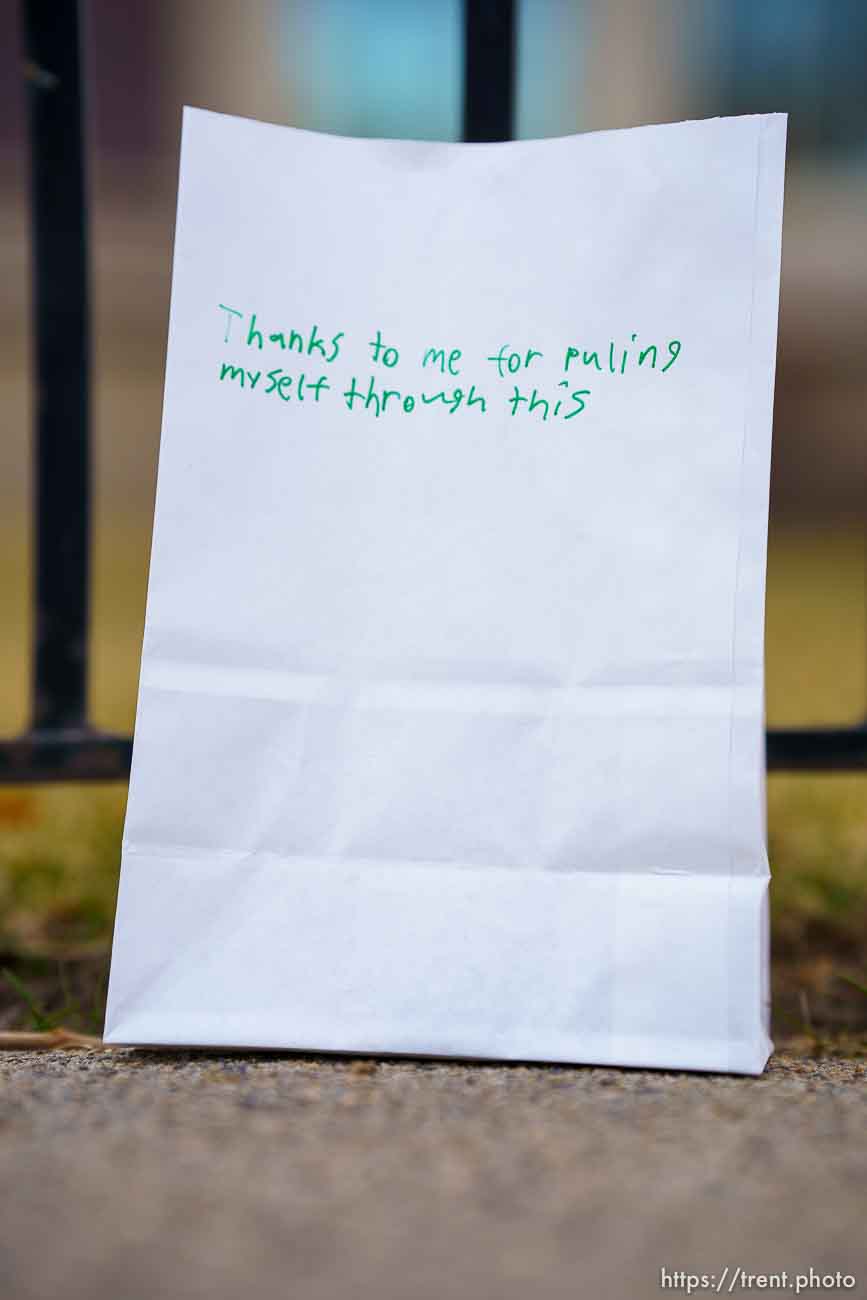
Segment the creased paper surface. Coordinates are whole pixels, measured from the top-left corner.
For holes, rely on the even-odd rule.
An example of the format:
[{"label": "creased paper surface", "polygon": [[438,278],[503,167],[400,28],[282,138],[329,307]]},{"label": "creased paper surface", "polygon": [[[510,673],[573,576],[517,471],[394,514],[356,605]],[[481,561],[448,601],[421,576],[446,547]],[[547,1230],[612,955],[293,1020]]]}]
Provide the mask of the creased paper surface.
[{"label": "creased paper surface", "polygon": [[760,1071],[767,1056],[763,705],[763,602],[786,118],[733,118],[497,146],[348,140],[185,110],[159,481],[138,712],[107,1025],[109,1041],[220,1044],[586,1061]]}]

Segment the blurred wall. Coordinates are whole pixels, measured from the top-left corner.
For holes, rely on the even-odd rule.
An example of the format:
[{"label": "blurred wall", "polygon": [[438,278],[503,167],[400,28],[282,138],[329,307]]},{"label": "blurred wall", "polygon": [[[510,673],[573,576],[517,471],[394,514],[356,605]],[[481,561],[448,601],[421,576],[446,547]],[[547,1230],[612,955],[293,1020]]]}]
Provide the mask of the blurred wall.
[{"label": "blurred wall", "polygon": [[[867,325],[867,5],[849,0],[694,0],[524,0],[521,4],[517,133],[535,136],[737,111],[788,110],[791,115],[773,486],[773,509],[780,518],[830,519],[859,512],[867,498],[866,369],[862,361]],[[130,0],[88,0],[86,33],[92,202],[98,507],[148,517],[152,500],[167,303],[180,108],[185,103],[309,127],[357,133],[457,138],[460,129],[461,9],[458,0],[422,4],[415,0]],[[26,508],[28,460],[26,160],[16,5],[0,8],[0,362],[0,397],[5,415],[0,455],[0,507],[7,517]]]}]

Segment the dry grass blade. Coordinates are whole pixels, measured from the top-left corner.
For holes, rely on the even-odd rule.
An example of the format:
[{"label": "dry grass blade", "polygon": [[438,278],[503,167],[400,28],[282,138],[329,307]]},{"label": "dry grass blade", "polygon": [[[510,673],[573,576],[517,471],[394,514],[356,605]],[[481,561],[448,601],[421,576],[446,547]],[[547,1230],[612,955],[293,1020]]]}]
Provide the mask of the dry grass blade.
[{"label": "dry grass blade", "polygon": [[105,1046],[100,1038],[75,1032],[61,1027],[45,1031],[0,1031],[0,1050],[49,1050],[61,1048],[70,1049],[99,1049]]}]

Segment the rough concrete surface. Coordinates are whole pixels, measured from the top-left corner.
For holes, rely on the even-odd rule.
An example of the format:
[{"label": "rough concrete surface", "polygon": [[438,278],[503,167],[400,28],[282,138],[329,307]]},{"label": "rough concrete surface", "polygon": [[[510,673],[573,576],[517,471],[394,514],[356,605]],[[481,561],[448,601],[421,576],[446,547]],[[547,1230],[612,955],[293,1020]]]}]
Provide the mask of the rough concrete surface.
[{"label": "rough concrete surface", "polygon": [[[854,1275],[855,1287],[823,1288],[819,1294],[867,1294],[867,1105],[865,1062],[776,1056],[761,1079],[606,1069],[152,1052],[102,1051],[0,1054],[0,1294],[7,1300],[285,1297],[290,1300],[473,1298],[637,1297],[660,1295],[660,1268],[725,1276],[725,1292],[737,1267],[758,1275],[786,1271],[791,1295],[797,1273]],[[731,1295],[758,1291],[737,1276]]]}]

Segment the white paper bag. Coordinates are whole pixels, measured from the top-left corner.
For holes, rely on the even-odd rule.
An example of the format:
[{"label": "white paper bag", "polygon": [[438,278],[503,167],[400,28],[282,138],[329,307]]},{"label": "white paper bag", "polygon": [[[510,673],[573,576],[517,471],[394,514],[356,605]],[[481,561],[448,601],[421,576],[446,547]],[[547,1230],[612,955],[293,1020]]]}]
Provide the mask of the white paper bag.
[{"label": "white paper bag", "polygon": [[469,145],[349,140],[190,110],[185,111],[158,494],[139,701],[106,1032],[108,1042],[225,1045],[612,1063],[759,1072],[767,1059],[767,865],[764,830],[763,599],[786,118],[758,115],[520,143]]}]

